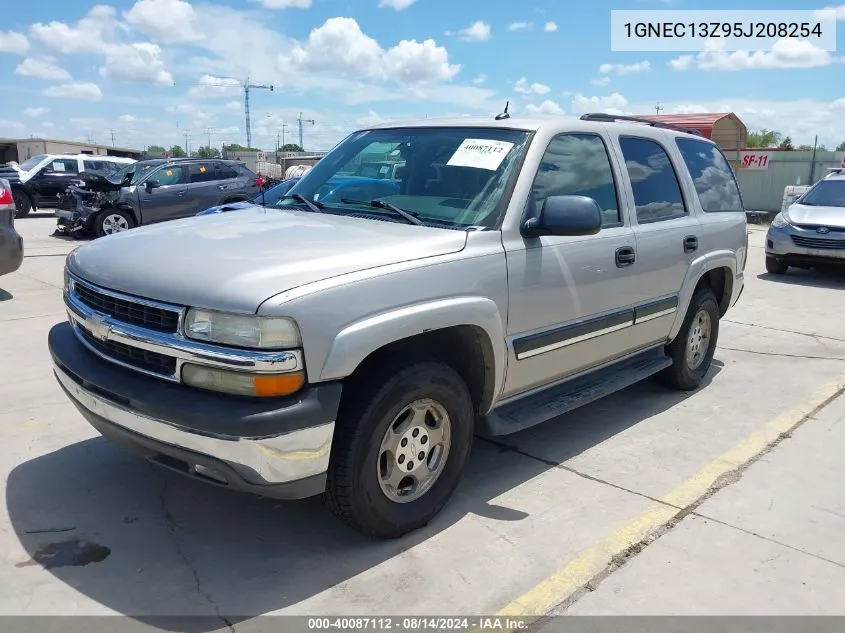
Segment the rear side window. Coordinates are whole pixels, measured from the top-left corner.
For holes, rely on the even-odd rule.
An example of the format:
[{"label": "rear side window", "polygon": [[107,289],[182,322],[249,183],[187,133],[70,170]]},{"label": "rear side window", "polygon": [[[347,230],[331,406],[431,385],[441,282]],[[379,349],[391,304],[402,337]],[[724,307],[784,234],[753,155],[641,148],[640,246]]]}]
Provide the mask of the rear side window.
[{"label": "rear side window", "polygon": [[196,164],[192,164],[188,167],[189,173],[190,183],[200,183],[213,181],[217,179],[215,172],[215,167],[214,163],[198,163]]},{"label": "rear side window", "polygon": [[621,224],[615,182],[608,154],[602,138],[593,134],[566,133],[556,136],[550,143],[542,159],[532,187],[532,195],[538,211],[548,196],[573,195],[587,196],[596,200],[602,210],[603,226],[607,227]]},{"label": "rear side window", "polygon": [[217,164],[217,179],[221,180],[234,179],[238,177],[238,174],[236,170],[229,166],[224,164]]},{"label": "rear side window", "polygon": [[683,216],[686,212],[680,185],[669,156],[660,144],[650,139],[621,136],[619,140],[633,190],[638,222],[642,223],[672,219]]},{"label": "rear side window", "polygon": [[694,183],[698,198],[704,212],[743,212],[744,210],[738,186],[730,165],[718,147],[710,143],[686,138],[677,138],[676,142]]}]

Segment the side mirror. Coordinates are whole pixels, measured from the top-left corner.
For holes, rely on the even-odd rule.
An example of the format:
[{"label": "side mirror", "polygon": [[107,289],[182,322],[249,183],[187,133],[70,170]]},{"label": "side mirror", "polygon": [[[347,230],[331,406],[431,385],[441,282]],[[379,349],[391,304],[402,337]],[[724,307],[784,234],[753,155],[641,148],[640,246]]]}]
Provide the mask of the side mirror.
[{"label": "side mirror", "polygon": [[131,172],[127,172],[123,177],[121,184],[121,186],[125,187],[129,186],[132,180],[134,174]]},{"label": "side mirror", "polygon": [[568,236],[583,236],[597,234],[602,228],[602,214],[600,206],[594,199],[586,196],[566,195],[564,196],[551,196],[546,198],[537,216],[530,218],[524,222],[521,232],[524,237],[534,238],[545,235]]},{"label": "side mirror", "polygon": [[146,183],[146,190],[149,194],[154,188],[157,188],[161,186],[158,180],[148,180]]}]

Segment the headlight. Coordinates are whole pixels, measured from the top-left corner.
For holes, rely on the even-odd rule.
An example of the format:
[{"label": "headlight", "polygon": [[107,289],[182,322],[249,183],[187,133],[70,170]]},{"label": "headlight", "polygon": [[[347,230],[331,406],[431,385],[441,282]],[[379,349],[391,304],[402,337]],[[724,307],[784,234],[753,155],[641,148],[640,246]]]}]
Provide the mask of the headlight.
[{"label": "headlight", "polygon": [[301,347],[301,339],[297,324],[291,319],[283,317],[268,317],[231,314],[201,309],[189,309],[185,321],[185,335],[192,339],[240,347],[262,349],[286,349]]},{"label": "headlight", "polygon": [[787,215],[783,212],[776,215],[771,224],[775,228],[782,228],[788,226],[790,223]]},{"label": "headlight", "polygon": [[184,364],[182,370],[182,380],[184,384],[197,388],[243,396],[264,397],[279,397],[289,395],[299,390],[305,383],[305,376],[303,371],[283,374],[260,374],[230,371],[191,364]]}]

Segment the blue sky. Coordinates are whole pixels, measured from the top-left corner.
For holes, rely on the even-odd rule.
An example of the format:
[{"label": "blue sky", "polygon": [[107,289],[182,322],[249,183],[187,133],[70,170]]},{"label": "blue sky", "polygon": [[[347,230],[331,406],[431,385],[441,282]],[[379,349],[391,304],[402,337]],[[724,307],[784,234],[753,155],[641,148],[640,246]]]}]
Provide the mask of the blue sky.
[{"label": "blue sky", "polygon": [[252,91],[253,144],[272,149],[284,124],[287,140],[296,140],[298,115],[316,122],[305,126],[305,148],[327,149],[356,127],[386,120],[498,112],[509,99],[513,113],[578,115],[586,111],[652,114],[658,101],[666,112],[735,111],[753,129],[769,127],[790,135],[796,143],[811,142],[815,133],[830,146],[845,140],[845,70],[840,52],[824,52],[807,44],[769,52],[620,53],[610,51],[610,9],[830,9],[838,16],[837,37],[845,47],[845,6],[778,0],[736,2],[677,0],[596,0],[580,3],[546,0],[463,2],[455,0],[121,0],[99,3],[88,0],[41,0],[4,6],[4,25],[0,32],[0,135],[88,139],[127,146],[183,144],[186,131],[192,147],[210,142],[246,142],[242,92],[236,84],[248,76],[256,83],[274,83],[275,91]]}]

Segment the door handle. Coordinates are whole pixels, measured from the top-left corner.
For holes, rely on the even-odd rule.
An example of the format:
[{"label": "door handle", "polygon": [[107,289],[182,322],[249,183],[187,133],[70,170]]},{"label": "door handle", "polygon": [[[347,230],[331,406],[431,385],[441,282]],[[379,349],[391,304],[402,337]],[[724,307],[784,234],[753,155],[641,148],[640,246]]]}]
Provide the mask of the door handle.
[{"label": "door handle", "polygon": [[683,246],[685,253],[690,253],[696,251],[698,247],[698,238],[695,236],[688,236],[684,238]]},{"label": "door handle", "polygon": [[228,187],[225,185],[218,185],[217,188],[219,190],[226,190]]},{"label": "door handle", "polygon": [[635,261],[635,251],[633,247],[621,247],[616,250],[615,257],[617,267],[624,267],[632,265]]},{"label": "door handle", "polygon": [[186,192],[182,191],[176,194],[177,197],[184,197],[185,193]]}]

